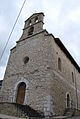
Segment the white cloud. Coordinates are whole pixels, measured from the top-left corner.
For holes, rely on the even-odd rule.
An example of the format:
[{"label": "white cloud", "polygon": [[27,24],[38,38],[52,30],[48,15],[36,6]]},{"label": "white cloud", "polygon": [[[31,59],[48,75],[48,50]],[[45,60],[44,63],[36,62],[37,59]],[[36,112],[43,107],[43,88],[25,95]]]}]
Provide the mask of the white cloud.
[{"label": "white cloud", "polygon": [[69,17],[70,20],[77,23],[77,22],[80,23],[80,7],[77,8],[70,12]]},{"label": "white cloud", "polygon": [[[54,3],[53,0],[49,1],[47,0],[43,0],[42,3],[44,12],[46,13],[46,17],[51,20],[54,21],[52,20],[56,21],[58,18],[60,14],[61,10],[61,4],[60,4],[55,1]],[[57,8],[56,6],[57,4]]]},{"label": "white cloud", "polygon": [[[7,28],[7,24],[5,19],[4,16],[0,15],[0,35],[2,32],[6,32]],[[5,27],[4,28],[4,26],[5,26]]]}]

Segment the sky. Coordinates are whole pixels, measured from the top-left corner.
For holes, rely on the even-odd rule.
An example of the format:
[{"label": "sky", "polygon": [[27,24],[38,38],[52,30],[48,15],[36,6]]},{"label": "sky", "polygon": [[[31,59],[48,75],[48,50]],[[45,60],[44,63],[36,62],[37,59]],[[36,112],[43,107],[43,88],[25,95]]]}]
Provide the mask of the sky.
[{"label": "sky", "polygon": [[[18,41],[22,33],[22,30],[24,26],[24,21],[34,13],[41,12],[42,12],[45,14],[44,23],[44,29],[47,29],[48,32],[53,34],[56,37],[60,38],[60,39],[70,53],[80,67],[80,64],[80,27],[80,0],[26,0],[26,2],[22,11],[19,18],[13,33],[10,39],[6,49],[2,58],[0,62],[0,80],[3,80],[4,75],[8,61],[8,60],[10,53],[10,49],[14,47],[16,45],[16,41]],[[8,38],[18,14],[24,1],[25,0],[1,0],[0,7],[0,57]]]}]

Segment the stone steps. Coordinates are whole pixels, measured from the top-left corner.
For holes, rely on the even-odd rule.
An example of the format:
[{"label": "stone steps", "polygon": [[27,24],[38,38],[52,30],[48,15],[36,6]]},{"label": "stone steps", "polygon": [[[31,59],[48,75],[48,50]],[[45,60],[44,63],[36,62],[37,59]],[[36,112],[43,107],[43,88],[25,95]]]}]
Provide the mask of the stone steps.
[{"label": "stone steps", "polygon": [[66,119],[68,117],[64,116],[59,116],[47,118],[42,118],[36,117],[32,117],[28,118],[30,117],[22,118],[12,116],[4,115],[5,114],[0,114],[0,119]]},{"label": "stone steps", "polygon": [[22,105],[14,103],[4,103],[6,102],[2,103],[4,102],[0,103],[0,113],[3,114],[4,114],[8,115],[22,118],[27,116],[30,117],[42,117],[39,113],[27,105]]},{"label": "stone steps", "polygon": [[12,116],[4,115],[5,114],[0,114],[0,119],[66,119],[68,117],[64,116],[60,116],[47,118],[42,118],[36,117],[32,117],[28,118],[30,117],[22,118]]},{"label": "stone steps", "polygon": [[64,116],[68,116],[69,117],[73,116],[74,110],[70,108],[66,108],[64,112]]},{"label": "stone steps", "polygon": [[[12,116],[4,115],[5,114],[0,114],[0,119],[25,119],[25,118],[21,118]],[[27,119],[28,118],[26,118],[26,119]]]},{"label": "stone steps", "polygon": [[[44,117],[39,114],[41,113],[38,113],[38,112],[34,110],[30,107],[27,105],[22,105],[14,103],[7,103],[3,102],[5,103],[0,103],[0,114],[3,114],[8,115],[12,118],[8,118],[9,119],[14,119],[16,116],[16,119],[19,118],[17,119],[22,118],[28,119],[26,118],[29,117],[29,119],[67,119],[65,118],[70,116],[68,115],[72,115],[72,110],[70,109],[68,110],[67,108],[65,111],[64,116],[58,116],[54,117],[44,118]],[[0,117],[0,118],[5,119],[7,119],[7,118],[7,116],[4,118]]]}]

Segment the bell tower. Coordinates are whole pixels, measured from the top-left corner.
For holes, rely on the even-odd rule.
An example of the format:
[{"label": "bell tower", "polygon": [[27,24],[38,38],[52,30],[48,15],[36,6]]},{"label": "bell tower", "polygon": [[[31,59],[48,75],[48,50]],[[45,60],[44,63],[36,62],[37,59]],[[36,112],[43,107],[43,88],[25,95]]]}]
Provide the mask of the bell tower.
[{"label": "bell tower", "polygon": [[21,36],[20,40],[24,39],[33,35],[42,31],[43,29],[43,23],[44,25],[43,21],[44,15],[41,11],[41,13],[36,13],[30,16],[25,22],[25,23],[22,36]]}]

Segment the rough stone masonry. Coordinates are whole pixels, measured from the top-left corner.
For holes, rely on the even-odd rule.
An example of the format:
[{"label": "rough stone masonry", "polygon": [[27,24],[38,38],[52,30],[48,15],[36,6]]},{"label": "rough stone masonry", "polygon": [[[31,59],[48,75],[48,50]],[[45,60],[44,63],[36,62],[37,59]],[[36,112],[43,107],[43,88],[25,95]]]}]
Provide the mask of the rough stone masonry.
[{"label": "rough stone masonry", "polygon": [[32,15],[25,21],[25,23],[22,35],[14,48],[11,49],[11,51],[9,59],[4,78],[0,96],[0,102],[16,103],[24,105],[28,105],[39,112],[44,114],[46,116],[59,115],[63,115],[66,108],[73,108],[80,109],[80,68],[73,58],[62,43],[59,38],[55,38],[52,34],[49,34],[47,30],[43,29],[43,22],[44,14],[42,13],[36,13]]}]

